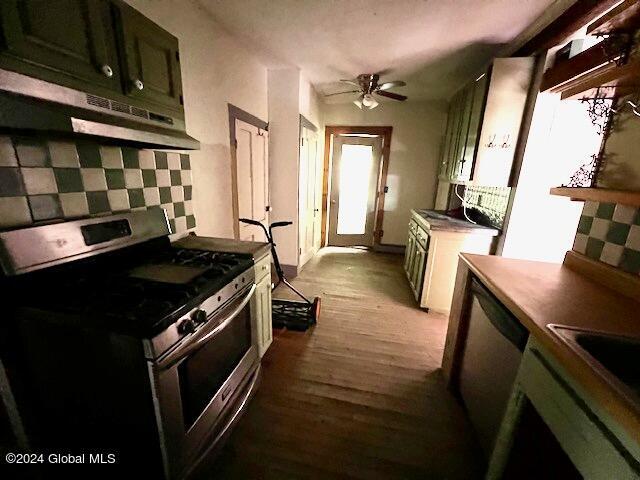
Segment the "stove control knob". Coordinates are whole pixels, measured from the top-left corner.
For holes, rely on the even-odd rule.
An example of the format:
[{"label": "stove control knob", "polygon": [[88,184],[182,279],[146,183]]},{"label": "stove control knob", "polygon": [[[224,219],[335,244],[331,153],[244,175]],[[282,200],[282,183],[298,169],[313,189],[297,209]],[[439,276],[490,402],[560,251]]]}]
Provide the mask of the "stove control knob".
[{"label": "stove control knob", "polygon": [[197,324],[201,324],[206,322],[207,320],[207,315],[206,311],[201,309],[196,309],[198,310],[193,311],[191,315],[191,319]]},{"label": "stove control knob", "polygon": [[192,319],[186,319],[179,323],[177,327],[178,333],[182,334],[193,333],[195,330],[195,325]]}]

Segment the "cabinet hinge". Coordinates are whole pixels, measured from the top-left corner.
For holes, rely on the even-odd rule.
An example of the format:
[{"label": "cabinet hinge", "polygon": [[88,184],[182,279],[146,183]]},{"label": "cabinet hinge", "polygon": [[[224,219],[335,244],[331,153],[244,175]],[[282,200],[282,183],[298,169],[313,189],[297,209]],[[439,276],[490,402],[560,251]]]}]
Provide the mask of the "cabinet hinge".
[{"label": "cabinet hinge", "polygon": [[301,146],[304,146],[304,138],[301,138]]}]

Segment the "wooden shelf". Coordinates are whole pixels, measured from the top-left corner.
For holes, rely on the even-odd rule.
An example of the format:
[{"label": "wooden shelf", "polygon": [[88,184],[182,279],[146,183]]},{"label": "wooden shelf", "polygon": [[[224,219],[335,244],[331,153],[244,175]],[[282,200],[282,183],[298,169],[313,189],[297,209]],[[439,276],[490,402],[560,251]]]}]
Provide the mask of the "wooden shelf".
[{"label": "wooden shelf", "polygon": [[623,96],[628,94],[635,93],[640,89],[640,60],[634,60],[622,66],[616,66],[615,63],[611,63],[602,68],[564,84],[562,88],[562,99],[575,99],[594,96],[600,86],[600,93],[606,92],[608,96]]},{"label": "wooden shelf", "polygon": [[636,0],[626,0],[612,9],[604,15],[588,26],[587,33],[591,35],[612,33],[613,32],[632,32],[640,27],[640,3]]},{"label": "wooden shelf", "polygon": [[623,54],[622,48],[616,56],[612,58],[609,52],[614,48],[621,48],[616,43],[616,39],[606,39],[569,59],[558,62],[546,71],[545,71],[539,91],[545,91],[550,90],[557,93],[564,91],[576,82],[583,82],[587,77],[609,69],[616,68],[616,65],[612,62]]},{"label": "wooden shelf", "polygon": [[601,188],[567,187],[557,187],[549,189],[551,195],[570,197],[571,200],[584,201],[593,201],[611,203],[618,203],[633,206],[640,206],[640,191],[634,191],[616,190]]}]

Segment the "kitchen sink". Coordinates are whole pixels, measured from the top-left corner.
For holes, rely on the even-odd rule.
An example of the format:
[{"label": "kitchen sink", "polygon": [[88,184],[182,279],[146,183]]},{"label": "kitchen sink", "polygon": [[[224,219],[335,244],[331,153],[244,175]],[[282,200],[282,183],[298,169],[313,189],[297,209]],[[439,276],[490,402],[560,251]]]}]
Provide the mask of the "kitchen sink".
[{"label": "kitchen sink", "polygon": [[548,327],[575,351],[588,361],[602,374],[611,376],[630,391],[640,402],[640,363],[638,359],[640,355],[640,338],[615,335],[604,332],[594,331],[559,325],[549,325]]}]

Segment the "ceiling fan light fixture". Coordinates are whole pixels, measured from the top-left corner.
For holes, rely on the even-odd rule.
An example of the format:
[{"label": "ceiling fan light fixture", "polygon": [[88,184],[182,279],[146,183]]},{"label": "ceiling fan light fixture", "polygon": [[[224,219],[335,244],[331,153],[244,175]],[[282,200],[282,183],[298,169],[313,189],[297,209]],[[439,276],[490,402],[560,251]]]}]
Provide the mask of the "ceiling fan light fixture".
[{"label": "ceiling fan light fixture", "polygon": [[368,93],[362,96],[361,102],[363,106],[369,109],[372,109],[378,106],[378,103],[376,99],[370,94]]}]

